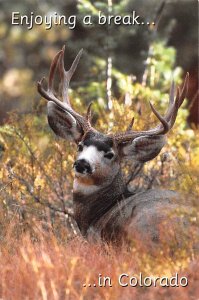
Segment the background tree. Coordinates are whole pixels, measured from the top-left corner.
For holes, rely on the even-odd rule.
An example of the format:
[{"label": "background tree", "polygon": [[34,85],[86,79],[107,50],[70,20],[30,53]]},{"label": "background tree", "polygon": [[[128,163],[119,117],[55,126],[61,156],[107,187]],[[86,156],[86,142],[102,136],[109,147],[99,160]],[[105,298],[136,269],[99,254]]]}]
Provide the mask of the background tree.
[{"label": "background tree", "polygon": [[[1,123],[5,117],[5,113],[13,109],[17,109],[22,112],[28,112],[40,101],[35,89],[35,83],[42,74],[46,74],[49,63],[56,51],[67,42],[68,47],[67,52],[68,56],[65,64],[69,65],[75,54],[80,48],[84,47],[84,57],[74,78],[72,88],[76,89],[81,86],[81,96],[84,102],[99,98],[106,107],[108,100],[107,90],[111,84],[112,96],[120,97],[124,93],[119,86],[117,76],[111,75],[112,81],[106,82],[112,68],[123,74],[134,76],[141,83],[145,67],[149,46],[155,38],[148,26],[100,26],[96,23],[99,10],[106,14],[116,14],[123,15],[130,14],[133,10],[145,20],[152,21],[157,15],[161,4],[158,0],[149,1],[139,0],[107,1],[71,1],[53,0],[41,3],[25,0],[14,3],[10,1],[1,2],[0,27],[1,49],[0,61],[1,75],[0,85],[1,89],[0,99]],[[178,2],[166,0],[155,39],[160,40],[169,45],[174,45],[177,49],[177,59],[176,64],[191,72],[190,100],[197,96],[197,74],[196,70],[197,62],[197,23],[196,2],[191,0]],[[76,14],[78,21],[74,30],[69,30],[68,26],[54,27],[48,31],[42,26],[38,26],[29,31],[26,26],[11,26],[11,15],[12,11],[18,11],[22,14],[28,14],[32,11],[36,14],[46,15],[55,11],[59,14],[68,16]],[[94,26],[83,26],[81,18],[87,14],[93,14]],[[197,112],[197,100],[191,108]],[[83,92],[89,90],[90,100]],[[196,113],[192,120],[197,123]]]}]

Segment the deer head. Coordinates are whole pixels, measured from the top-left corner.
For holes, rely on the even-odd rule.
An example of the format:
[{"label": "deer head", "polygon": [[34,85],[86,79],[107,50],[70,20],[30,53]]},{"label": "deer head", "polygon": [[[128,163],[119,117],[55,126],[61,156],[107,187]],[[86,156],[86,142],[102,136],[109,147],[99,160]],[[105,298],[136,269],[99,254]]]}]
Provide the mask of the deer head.
[{"label": "deer head", "polygon": [[[82,49],[77,55],[70,69],[67,72],[64,67],[64,57],[65,47],[62,50],[57,53],[52,62],[50,70],[47,89],[44,88],[44,78],[38,82],[38,91],[48,102],[48,122],[53,131],[59,136],[65,139],[74,141],[77,146],[77,157],[74,166],[75,173],[74,190],[75,193],[89,194],[96,192],[105,187],[111,184],[121,168],[120,163],[123,158],[132,159],[138,162],[144,163],[156,157],[160,152],[166,141],[165,136],[173,126],[175,122],[178,110],[182,103],[186,95],[188,83],[188,73],[187,75],[182,90],[178,89],[175,97],[175,87],[173,82],[171,85],[168,108],[166,113],[163,118],[150,102],[150,108],[160,122],[156,127],[146,131],[136,131],[132,130],[134,118],[127,128],[126,132],[113,134],[107,134],[101,133],[92,127],[91,122],[91,105],[89,105],[85,117],[81,115],[72,108],[68,94],[69,84],[72,76],[75,71],[82,53]],[[57,68],[59,72],[61,81],[62,101],[54,94],[54,85],[55,75]]]}]

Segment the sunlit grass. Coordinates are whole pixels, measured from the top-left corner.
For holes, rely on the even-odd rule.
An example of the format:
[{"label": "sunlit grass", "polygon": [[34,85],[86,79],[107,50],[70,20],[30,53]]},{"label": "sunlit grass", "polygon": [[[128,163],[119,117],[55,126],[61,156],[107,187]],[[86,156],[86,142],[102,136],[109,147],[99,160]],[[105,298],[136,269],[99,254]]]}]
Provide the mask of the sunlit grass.
[{"label": "sunlit grass", "polygon": [[[0,244],[0,297],[3,299],[67,299],[170,299],[197,299],[199,294],[198,281],[198,273],[199,261],[197,257],[187,257],[183,251],[179,251],[178,259],[161,252],[152,257],[149,253],[143,253],[135,249],[127,250],[126,247],[116,250],[110,247],[96,244],[89,244],[82,239],[78,238],[66,243],[60,243],[51,232],[45,232],[42,228],[38,228],[37,236],[38,240],[33,240],[31,236],[28,232],[20,235],[17,240],[12,236],[12,231],[17,224],[12,223],[7,231],[9,233],[4,238],[4,242]],[[130,287],[132,286],[122,287],[119,285],[118,278],[120,274],[125,273],[130,276],[139,276],[140,272],[144,276],[165,276],[169,277],[173,276],[177,272],[179,276],[187,276],[189,283],[187,287]],[[99,276],[110,276],[112,287],[99,287]],[[82,286],[86,283],[86,287]],[[91,287],[87,286],[91,283]],[[96,283],[96,287],[92,286]]]}]

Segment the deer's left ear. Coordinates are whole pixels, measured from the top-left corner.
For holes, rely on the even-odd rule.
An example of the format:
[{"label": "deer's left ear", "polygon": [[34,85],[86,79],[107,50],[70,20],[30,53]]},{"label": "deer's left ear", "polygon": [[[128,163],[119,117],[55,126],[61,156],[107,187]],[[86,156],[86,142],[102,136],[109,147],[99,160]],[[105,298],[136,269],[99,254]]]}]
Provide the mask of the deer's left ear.
[{"label": "deer's left ear", "polygon": [[138,161],[139,162],[143,163],[153,159],[154,158],[158,155],[165,144],[166,142],[166,137],[163,135],[158,135],[154,136],[143,136],[135,138],[134,140],[130,142],[123,145],[120,145],[121,156]]},{"label": "deer's left ear", "polygon": [[51,128],[54,132],[57,135],[67,140],[73,141],[77,143],[81,138],[83,134],[83,130],[77,122],[75,118],[69,113],[60,108],[60,107],[51,101],[49,101],[47,106],[47,110],[48,122]]}]

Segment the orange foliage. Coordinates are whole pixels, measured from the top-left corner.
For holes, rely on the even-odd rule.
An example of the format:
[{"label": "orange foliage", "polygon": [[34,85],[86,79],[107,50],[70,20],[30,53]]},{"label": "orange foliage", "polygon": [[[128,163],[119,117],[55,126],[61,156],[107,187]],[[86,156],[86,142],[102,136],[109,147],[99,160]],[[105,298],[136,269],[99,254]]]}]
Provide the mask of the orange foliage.
[{"label": "orange foliage", "polygon": [[[134,299],[161,300],[166,299],[173,300],[180,299],[182,300],[195,299],[199,296],[199,288],[198,284],[199,276],[199,261],[197,257],[184,269],[182,264],[160,254],[159,257],[153,257],[154,265],[161,264],[161,269],[149,267],[149,257],[146,253],[136,252],[135,249],[128,251],[124,248],[119,251],[114,250],[109,247],[96,244],[92,246],[79,238],[65,244],[58,242],[54,235],[50,232],[45,232],[41,228],[37,228],[40,241],[33,241],[28,234],[24,234],[17,243],[15,239],[10,235],[16,225],[13,221],[7,231],[6,243],[1,244],[0,261],[0,297],[3,299],[15,300],[28,299],[42,299],[46,300],[57,299],[97,299]],[[118,278],[120,274],[125,273],[130,276],[139,276],[140,271],[144,276],[171,276],[178,272],[179,279],[182,276],[188,276],[188,287],[163,287],[157,284],[157,287],[133,287],[131,286],[123,287],[119,285]],[[112,286],[100,287],[98,283],[99,274],[110,277]],[[169,274],[169,268],[173,270]],[[96,287],[92,286],[95,282]],[[90,288],[88,284],[92,285]]]},{"label": "orange foliage", "polygon": [[[160,251],[154,256],[137,245],[130,250],[123,247],[119,250],[103,245],[91,245],[78,238],[72,238],[78,233],[78,229],[70,217],[70,210],[72,206],[72,167],[74,150],[68,142],[56,139],[45,122],[43,115],[38,118],[36,113],[25,116],[13,116],[5,126],[0,128],[0,142],[4,148],[0,155],[0,298],[8,300],[17,299],[90,299],[144,299],[155,300],[195,299],[199,296],[198,284],[198,273],[199,261],[192,251],[188,251],[190,241],[194,240],[193,234],[188,233],[188,239],[182,249],[172,249],[172,254],[166,244],[164,251]],[[133,181],[132,186],[159,187],[167,189],[177,189],[182,195],[181,202],[191,204],[190,220],[197,231],[198,227],[198,165],[199,161],[198,146],[198,132],[190,129],[183,129],[176,127],[174,131],[170,133],[169,144],[164,148],[164,152],[154,160],[148,163],[139,175],[137,179]],[[118,276],[124,272],[132,276],[139,276],[140,272],[146,276],[165,276],[170,277],[178,272],[179,276],[188,276],[189,283],[187,287],[121,287],[118,283]],[[115,123],[118,129],[124,130],[126,125],[120,115],[121,111],[121,105],[117,104],[111,113],[104,112],[103,120],[107,120],[106,126],[101,122],[96,125],[107,132],[107,124]],[[111,276],[113,287],[88,287],[89,284],[97,283],[99,273],[103,276]],[[123,109],[128,120],[132,117],[128,107]],[[127,170],[132,166],[124,166],[124,174]],[[137,125],[136,129],[141,128],[141,121]],[[83,287],[84,282],[87,287]]]}]

